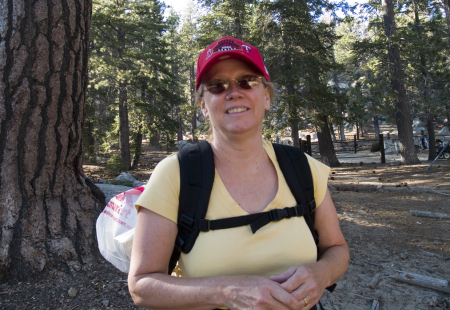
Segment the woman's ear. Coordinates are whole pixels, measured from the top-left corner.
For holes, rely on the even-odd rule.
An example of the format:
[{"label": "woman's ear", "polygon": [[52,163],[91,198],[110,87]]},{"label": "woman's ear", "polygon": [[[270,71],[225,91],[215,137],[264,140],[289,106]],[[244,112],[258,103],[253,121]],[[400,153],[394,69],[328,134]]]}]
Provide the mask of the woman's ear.
[{"label": "woman's ear", "polygon": [[268,110],[270,109],[270,105],[271,101],[270,91],[268,87],[265,87],[265,100],[264,104],[265,110],[269,111]]},{"label": "woman's ear", "polygon": [[199,101],[201,109],[201,110],[203,114],[203,116],[207,119],[209,118],[209,114],[205,103],[203,99],[201,97]]}]

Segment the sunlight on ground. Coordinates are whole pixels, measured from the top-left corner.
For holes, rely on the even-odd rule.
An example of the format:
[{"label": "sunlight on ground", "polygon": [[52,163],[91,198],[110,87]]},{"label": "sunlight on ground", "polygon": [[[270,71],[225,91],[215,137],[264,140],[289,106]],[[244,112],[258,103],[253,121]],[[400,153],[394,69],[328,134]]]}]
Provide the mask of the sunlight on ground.
[{"label": "sunlight on ground", "polygon": [[345,213],[343,214],[338,214],[338,216],[339,220],[343,220],[354,223],[361,226],[372,227],[379,227],[394,228],[394,226],[383,223],[370,222],[365,220],[361,220],[357,218],[352,217]]}]

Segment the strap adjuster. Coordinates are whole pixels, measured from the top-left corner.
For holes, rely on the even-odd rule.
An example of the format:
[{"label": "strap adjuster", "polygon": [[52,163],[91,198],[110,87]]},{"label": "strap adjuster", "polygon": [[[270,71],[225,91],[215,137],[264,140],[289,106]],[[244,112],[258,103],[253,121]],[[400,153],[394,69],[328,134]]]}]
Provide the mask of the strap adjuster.
[{"label": "strap adjuster", "polygon": [[288,211],[285,209],[274,209],[269,211],[269,214],[271,221],[278,221],[289,217]]},{"label": "strap adjuster", "polygon": [[180,219],[178,224],[186,228],[190,231],[194,230],[193,229],[194,223],[194,219],[193,219],[186,215],[182,213],[180,215]]},{"label": "strap adjuster", "polygon": [[182,237],[178,235],[177,236],[175,242],[175,249],[179,252],[181,252],[181,249],[184,243],[185,243]]},{"label": "strap adjuster", "polygon": [[313,199],[307,204],[307,208],[309,212],[310,213],[311,213],[315,212],[316,208],[316,204],[315,199]]},{"label": "strap adjuster", "polygon": [[199,222],[199,230],[202,232],[206,232],[210,231],[211,227],[210,229],[210,220],[206,219],[200,219]]}]

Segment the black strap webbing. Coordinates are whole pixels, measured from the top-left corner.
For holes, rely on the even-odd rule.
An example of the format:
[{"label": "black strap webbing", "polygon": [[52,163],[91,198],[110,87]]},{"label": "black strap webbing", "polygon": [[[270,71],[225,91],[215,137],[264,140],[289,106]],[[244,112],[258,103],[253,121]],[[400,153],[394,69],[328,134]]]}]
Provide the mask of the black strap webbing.
[{"label": "black strap webbing", "polygon": [[178,157],[180,169],[180,184],[178,222],[178,234],[175,243],[175,247],[169,265],[169,274],[171,274],[176,265],[182,250],[185,254],[190,252],[200,231],[192,228],[192,224],[194,220],[204,219],[206,214],[213,185],[215,170],[213,154],[211,147],[207,141],[203,141],[197,144],[192,145],[183,149],[178,152]]},{"label": "black strap webbing", "polygon": [[305,215],[311,213],[315,205],[314,200],[312,203],[305,206],[299,205],[282,209],[275,209],[265,212],[234,217],[214,220],[202,219],[197,220],[195,219],[185,219],[185,220],[193,230],[198,230],[202,232],[207,232],[211,230],[216,230],[232,228],[249,225],[254,233],[262,227],[272,222],[293,217],[300,217]]},{"label": "black strap webbing", "polygon": [[314,211],[316,206],[314,199],[314,188],[312,176],[307,157],[301,149],[295,147],[278,144],[273,144],[274,148],[280,168],[282,171],[285,179],[293,195],[297,202],[297,204],[306,205],[314,203],[315,204],[311,206],[312,212],[305,214],[304,218],[313,236],[315,242],[317,245],[319,240],[317,233],[314,229]]}]

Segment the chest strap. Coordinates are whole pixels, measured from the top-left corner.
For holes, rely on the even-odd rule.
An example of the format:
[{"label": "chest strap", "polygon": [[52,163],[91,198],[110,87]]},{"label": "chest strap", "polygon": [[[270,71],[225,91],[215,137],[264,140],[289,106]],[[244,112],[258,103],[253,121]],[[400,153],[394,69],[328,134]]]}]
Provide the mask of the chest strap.
[{"label": "chest strap", "polygon": [[301,217],[307,214],[311,214],[315,211],[316,205],[314,199],[310,203],[305,206],[300,204],[293,207],[287,207],[283,209],[274,209],[269,211],[241,216],[214,220],[202,219],[194,219],[184,214],[180,214],[178,224],[191,231],[196,230],[203,232],[207,232],[211,230],[218,230],[250,225],[253,235],[258,230],[271,222],[278,221],[284,219],[288,219],[292,217]]}]

